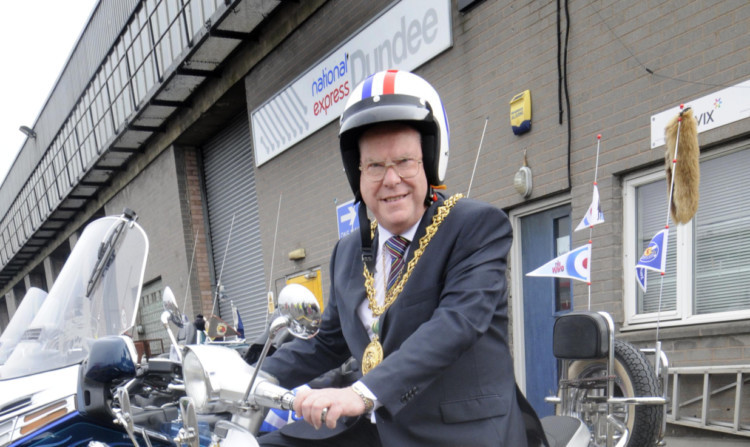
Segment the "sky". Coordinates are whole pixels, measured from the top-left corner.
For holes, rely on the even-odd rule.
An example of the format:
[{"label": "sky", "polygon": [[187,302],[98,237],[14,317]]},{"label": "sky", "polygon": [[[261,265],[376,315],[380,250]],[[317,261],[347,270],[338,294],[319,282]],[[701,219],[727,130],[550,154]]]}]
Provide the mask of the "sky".
[{"label": "sky", "polygon": [[0,55],[2,62],[0,73],[0,182],[4,180],[26,138],[18,127],[23,126],[33,127],[38,117],[98,0],[24,0],[2,2],[4,22],[0,29]]}]

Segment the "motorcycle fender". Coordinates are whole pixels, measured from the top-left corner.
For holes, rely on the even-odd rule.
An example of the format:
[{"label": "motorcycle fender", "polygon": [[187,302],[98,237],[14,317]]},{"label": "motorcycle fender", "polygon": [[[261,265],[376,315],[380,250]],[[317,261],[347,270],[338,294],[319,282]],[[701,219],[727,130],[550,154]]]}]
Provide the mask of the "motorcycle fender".
[{"label": "motorcycle fender", "polygon": [[444,423],[458,423],[500,416],[507,414],[511,403],[510,398],[498,395],[489,395],[464,400],[444,402],[440,404],[440,410],[442,419]]}]

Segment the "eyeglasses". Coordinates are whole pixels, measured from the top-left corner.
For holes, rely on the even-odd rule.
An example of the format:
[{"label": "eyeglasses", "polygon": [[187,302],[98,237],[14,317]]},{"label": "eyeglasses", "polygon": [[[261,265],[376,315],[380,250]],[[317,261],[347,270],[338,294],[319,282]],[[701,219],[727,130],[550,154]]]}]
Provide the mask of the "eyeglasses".
[{"label": "eyeglasses", "polygon": [[419,171],[419,166],[423,161],[409,158],[402,158],[389,163],[385,162],[372,162],[365,165],[364,167],[360,165],[359,169],[363,172],[365,178],[371,181],[382,181],[387,171],[392,166],[400,177],[400,178],[405,179],[415,177]]}]

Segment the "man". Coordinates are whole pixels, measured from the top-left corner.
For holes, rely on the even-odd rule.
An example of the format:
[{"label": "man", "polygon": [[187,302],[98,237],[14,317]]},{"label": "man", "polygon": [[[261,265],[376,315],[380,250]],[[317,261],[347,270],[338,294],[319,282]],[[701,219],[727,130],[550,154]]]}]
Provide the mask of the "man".
[{"label": "man", "polygon": [[[524,415],[520,409],[507,337],[506,257],[512,241],[510,223],[503,212],[489,205],[455,196],[445,200],[432,190],[443,182],[449,152],[447,119],[437,92],[423,79],[409,72],[390,71],[373,74],[353,91],[341,119],[340,146],[349,183],[360,205],[361,236],[351,235],[339,241],[331,257],[331,294],[317,338],[286,344],[262,366],[286,387],[297,386],[336,366],[353,354],[362,364],[363,377],[351,387],[299,392],[294,407],[318,431],[318,441],[292,439],[300,423],[291,424],[289,433],[259,438],[261,445],[526,446]],[[373,214],[378,224],[371,235],[367,209]]]}]

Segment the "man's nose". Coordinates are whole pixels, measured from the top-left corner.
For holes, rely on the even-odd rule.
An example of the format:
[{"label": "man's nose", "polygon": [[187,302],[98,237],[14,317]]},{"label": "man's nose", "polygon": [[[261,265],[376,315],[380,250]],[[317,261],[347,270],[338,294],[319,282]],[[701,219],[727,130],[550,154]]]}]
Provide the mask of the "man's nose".
[{"label": "man's nose", "polygon": [[400,183],[402,179],[394,165],[387,165],[383,180],[383,184],[388,185],[392,185]]}]

